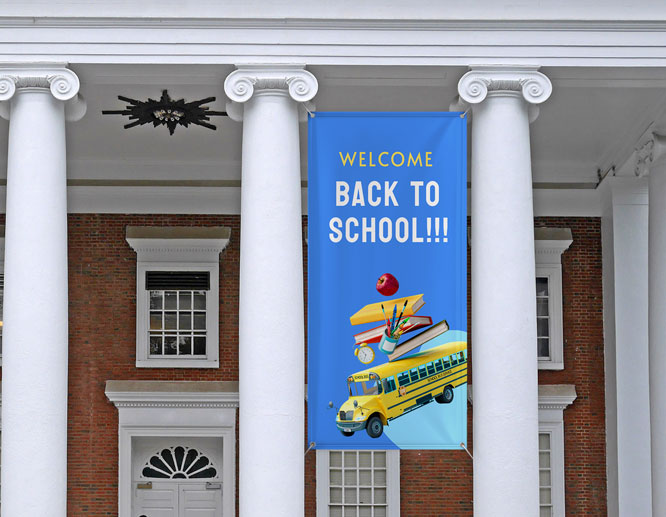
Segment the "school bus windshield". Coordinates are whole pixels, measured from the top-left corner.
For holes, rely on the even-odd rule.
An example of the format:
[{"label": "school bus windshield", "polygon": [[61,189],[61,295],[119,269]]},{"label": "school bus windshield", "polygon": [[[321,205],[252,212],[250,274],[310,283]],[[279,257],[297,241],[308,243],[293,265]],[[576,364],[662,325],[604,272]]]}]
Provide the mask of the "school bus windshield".
[{"label": "school bus windshield", "polygon": [[375,395],[381,394],[381,386],[377,380],[361,381],[354,381],[349,378],[348,383],[350,396],[354,396]]}]

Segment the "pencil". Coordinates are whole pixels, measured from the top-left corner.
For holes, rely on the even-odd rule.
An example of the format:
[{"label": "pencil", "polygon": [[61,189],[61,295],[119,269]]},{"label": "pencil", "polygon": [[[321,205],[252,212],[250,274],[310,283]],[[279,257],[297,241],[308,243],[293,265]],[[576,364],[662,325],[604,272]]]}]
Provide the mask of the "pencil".
[{"label": "pencil", "polygon": [[384,316],[387,328],[390,334],[390,327],[388,319],[386,316],[383,304],[381,304],[381,308]]},{"label": "pencil", "polygon": [[397,320],[396,321],[396,326],[400,319],[401,319],[405,309],[408,302],[408,298],[407,300],[406,298],[402,309],[400,315],[399,315]]}]

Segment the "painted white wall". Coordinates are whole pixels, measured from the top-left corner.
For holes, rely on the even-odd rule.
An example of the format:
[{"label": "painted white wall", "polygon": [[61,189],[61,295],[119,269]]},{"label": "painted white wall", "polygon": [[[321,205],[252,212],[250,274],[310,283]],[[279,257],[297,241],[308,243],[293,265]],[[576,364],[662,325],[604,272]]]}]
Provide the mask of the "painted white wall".
[{"label": "painted white wall", "polygon": [[647,182],[645,178],[633,178],[607,177],[602,187],[605,200],[604,214],[602,218],[602,243],[604,310],[605,371],[607,438],[608,513],[611,517],[619,516],[651,515],[650,430],[648,355],[648,215]]}]

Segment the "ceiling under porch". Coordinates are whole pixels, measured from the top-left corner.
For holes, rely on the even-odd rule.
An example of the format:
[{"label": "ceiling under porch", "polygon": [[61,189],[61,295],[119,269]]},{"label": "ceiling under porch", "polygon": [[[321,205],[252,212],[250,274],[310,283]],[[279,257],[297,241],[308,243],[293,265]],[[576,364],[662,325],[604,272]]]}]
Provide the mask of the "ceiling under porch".
[{"label": "ceiling under porch", "polygon": [[[158,98],[165,88],[174,99],[190,101],[212,96],[217,99],[208,105],[214,110],[225,111],[224,78],[233,70],[233,66],[191,65],[95,65],[78,64],[71,67],[81,78],[81,93],[87,101],[87,114],[81,121],[67,124],[68,179],[71,186],[201,186],[240,187],[242,125],[226,117],[213,117],[216,131],[200,127],[177,128],[172,136],[165,127],[152,128],[151,124],[123,130],[126,118],[118,116],[102,116],[102,110],[124,109],[125,103],[117,99],[118,94],[135,99]],[[653,124],[659,124],[666,106],[666,68],[573,68],[553,67],[541,69],[553,81],[553,95],[540,109],[540,116],[532,125],[533,180],[536,188],[593,190],[603,174],[614,166],[618,168],[628,160],[642,134]],[[318,78],[319,92],[314,99],[318,111],[447,111],[457,92],[457,82],[466,71],[466,67],[350,66],[319,65],[307,68]],[[0,121],[0,179],[5,178],[8,122]],[[302,145],[302,180],[307,181],[307,131],[304,123],[301,127]]]}]

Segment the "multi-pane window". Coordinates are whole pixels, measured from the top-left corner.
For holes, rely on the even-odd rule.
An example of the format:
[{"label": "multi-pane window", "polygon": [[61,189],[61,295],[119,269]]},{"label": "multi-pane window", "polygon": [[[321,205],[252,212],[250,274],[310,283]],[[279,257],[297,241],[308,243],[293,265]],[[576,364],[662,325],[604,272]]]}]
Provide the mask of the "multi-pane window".
[{"label": "multi-pane window", "polygon": [[193,291],[189,290],[175,291],[151,290],[149,294],[150,308],[149,352],[150,356],[188,355],[206,355],[206,291]]},{"label": "multi-pane window", "polygon": [[397,516],[399,511],[399,451],[364,451],[350,450],[348,451],[318,451],[317,456],[318,500],[317,513],[318,517],[390,517]]},{"label": "multi-pane window", "polygon": [[126,230],[127,243],[137,252],[136,319],[136,366],[146,368],[219,368],[219,317],[220,253],[229,243],[231,229],[223,227],[146,227],[128,226]]},{"label": "multi-pane window", "polygon": [[540,227],[535,229],[536,308],[537,320],[537,343],[535,343],[537,350],[539,368],[558,370],[564,368],[563,337],[562,254],[573,242],[570,229],[564,228],[546,228]]},{"label": "multi-pane window", "polygon": [[202,356],[206,354],[207,293],[210,288],[210,276],[208,271],[146,271],[145,287],[149,292],[149,357],[186,356]]},{"label": "multi-pane window", "polygon": [[550,359],[550,325],[549,302],[549,277],[536,277],[536,284],[537,318],[537,347],[539,359]]},{"label": "multi-pane window", "polygon": [[329,509],[331,517],[354,516],[364,515],[382,517],[386,517],[386,454],[383,450],[378,452],[366,451],[337,451],[330,454],[330,483],[329,487],[330,495]]},{"label": "multi-pane window", "polygon": [[539,517],[551,517],[554,515],[553,510],[553,493],[552,478],[551,455],[551,433],[539,433],[539,498],[540,508]]}]

